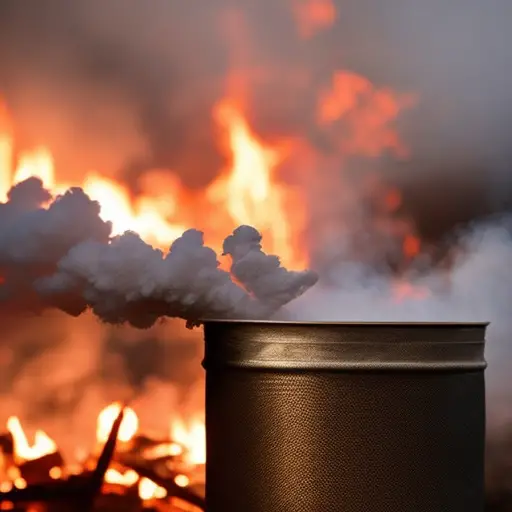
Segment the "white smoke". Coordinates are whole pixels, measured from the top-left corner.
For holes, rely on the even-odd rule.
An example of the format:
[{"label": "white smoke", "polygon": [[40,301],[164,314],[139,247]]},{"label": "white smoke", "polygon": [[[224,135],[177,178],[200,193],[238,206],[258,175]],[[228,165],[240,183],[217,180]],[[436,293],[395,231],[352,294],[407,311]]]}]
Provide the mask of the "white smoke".
[{"label": "white smoke", "polygon": [[[229,273],[220,269],[215,251],[204,245],[202,232],[191,228],[174,242],[166,254],[144,242],[136,233],[130,232],[111,238],[111,224],[100,219],[100,205],[91,199],[79,188],[72,189],[53,200],[37,178],[31,178],[10,189],[7,203],[0,205],[0,274],[3,278],[0,288],[0,298],[5,310],[39,311],[53,306],[76,316],[90,308],[102,321],[113,324],[127,323],[140,328],[151,327],[160,317],[176,317],[184,319],[191,326],[199,323],[202,318],[267,318],[316,283],[317,278],[315,272],[290,272],[281,266],[278,257],[264,254],[259,243],[261,236],[254,228],[243,226],[235,230],[228,243],[236,255],[234,267],[244,269],[242,283],[247,285],[247,290],[234,283]],[[257,244],[248,247],[244,232],[257,238]]]},{"label": "white smoke", "polygon": [[417,297],[411,295],[400,298],[397,294],[397,279],[390,276],[378,275],[368,278],[369,270],[353,264],[340,266],[338,270],[340,286],[325,286],[321,282],[312,290],[289,307],[289,313],[300,320],[325,321],[404,321],[490,322],[487,333],[486,358],[488,362],[487,379],[489,407],[489,423],[492,428],[508,423],[512,418],[512,393],[508,384],[512,352],[511,334],[512,328],[512,217],[484,221],[469,228],[455,240],[457,255],[448,268],[440,267],[429,272],[407,278],[413,289],[421,291]]},{"label": "white smoke", "polygon": [[280,266],[279,256],[267,255],[262,251],[261,241],[262,237],[255,228],[248,226],[241,226],[236,229],[225,240],[223,246],[223,255],[230,254],[232,261],[231,274],[250,292],[263,303],[271,305],[276,310],[302,294],[317,283],[318,276],[312,271],[291,272]]}]

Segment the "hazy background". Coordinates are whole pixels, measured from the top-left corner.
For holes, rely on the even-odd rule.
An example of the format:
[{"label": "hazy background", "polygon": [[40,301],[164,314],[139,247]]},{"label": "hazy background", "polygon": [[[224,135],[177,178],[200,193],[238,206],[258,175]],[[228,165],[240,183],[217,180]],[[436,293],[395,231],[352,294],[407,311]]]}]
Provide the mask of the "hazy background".
[{"label": "hazy background", "polygon": [[[420,95],[417,106],[400,117],[399,130],[415,156],[405,163],[386,162],[387,178],[401,183],[406,192],[406,203],[426,235],[434,236],[453,223],[492,209],[511,208],[512,186],[510,170],[512,147],[508,141],[512,126],[512,81],[510,24],[512,5],[508,0],[421,0],[381,0],[335,1],[338,17],[334,26],[305,41],[299,38],[291,1],[262,0],[190,2],[174,0],[153,0],[149,3],[136,0],[3,0],[0,4],[0,88],[14,112],[21,142],[45,141],[53,148],[59,164],[68,174],[99,165],[136,186],[136,177],[150,166],[167,167],[180,173],[188,187],[204,187],[220,170],[223,156],[216,144],[210,112],[215,101],[222,95],[229,69],[245,70],[250,76],[252,122],[262,134],[299,133],[316,137],[311,105],[315,86],[326,82],[333,70],[347,68],[364,75],[376,83]],[[312,79],[300,81],[305,69]]]},{"label": "hazy background", "polygon": [[[338,17],[334,26],[305,41],[299,37],[291,0],[211,0],[202,2],[170,0],[1,0],[0,5],[0,90],[13,114],[19,146],[47,143],[55,154],[59,171],[70,177],[96,167],[124,181],[136,191],[138,177],[151,167],[164,167],[178,173],[187,187],[205,187],[220,171],[225,156],[217,144],[210,110],[226,90],[226,79],[235,70],[248,81],[250,122],[265,139],[299,133],[322,151],[330,151],[316,125],[313,107],[319,91],[339,68],[363,74],[378,85],[418,95],[418,103],[399,118],[398,128],[412,155],[403,162],[385,154],[378,164],[382,176],[403,189],[406,212],[412,216],[424,238],[435,241],[455,226],[493,212],[512,211],[512,65],[511,0],[379,0],[335,1]],[[89,436],[95,416],[104,401],[140,390],[140,396],[151,396],[148,421],[156,417],[150,411],[183,408],[189,401],[199,408],[192,383],[200,376],[200,333],[191,336],[172,325],[130,338],[130,332],[100,328],[90,317],[67,321],[51,316],[30,324],[10,326],[0,352],[2,413],[24,415],[32,422],[63,436],[71,431],[77,436],[86,416]],[[472,229],[467,255],[458,262],[453,295],[401,310],[378,302],[373,282],[344,294],[337,290],[315,302],[324,318],[355,317],[368,309],[369,300],[379,308],[372,313],[403,318],[409,316],[435,318],[457,311],[462,318],[493,320],[491,357],[502,365],[491,380],[496,398],[502,390],[505,402],[499,420],[507,417],[510,401],[507,362],[512,359],[509,348],[512,245],[505,226]],[[311,182],[327,173],[340,173],[337,169],[314,169]],[[169,391],[157,385],[173,381]],[[66,391],[57,401],[56,387]],[[69,368],[82,367],[78,375]],[[193,389],[193,400],[186,396]]]}]

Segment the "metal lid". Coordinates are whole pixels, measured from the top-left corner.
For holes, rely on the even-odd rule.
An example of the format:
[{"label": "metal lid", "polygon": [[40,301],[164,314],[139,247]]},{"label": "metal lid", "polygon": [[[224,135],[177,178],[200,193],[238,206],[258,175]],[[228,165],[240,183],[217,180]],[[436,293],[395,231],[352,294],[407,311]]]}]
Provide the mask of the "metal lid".
[{"label": "metal lid", "polygon": [[284,370],[368,370],[372,371],[395,370],[480,370],[486,367],[484,356],[485,333],[488,323],[428,323],[424,322],[404,323],[366,323],[346,322],[340,323],[214,320],[204,320],[204,328],[206,345],[204,366],[208,369],[215,367],[230,367]]}]

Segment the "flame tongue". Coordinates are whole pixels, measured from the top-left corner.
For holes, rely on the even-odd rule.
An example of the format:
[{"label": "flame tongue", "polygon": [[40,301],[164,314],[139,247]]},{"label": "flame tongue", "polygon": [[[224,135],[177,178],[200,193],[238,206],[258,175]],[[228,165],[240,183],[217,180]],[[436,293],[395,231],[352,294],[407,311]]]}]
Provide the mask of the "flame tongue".
[{"label": "flame tongue", "polygon": [[[239,224],[252,224],[260,227],[264,232],[269,250],[279,253],[286,264],[304,264],[304,254],[291,237],[290,226],[284,203],[284,191],[278,186],[273,172],[277,164],[282,158],[281,149],[266,146],[252,133],[241,111],[234,103],[225,100],[218,103],[217,121],[225,132],[233,160],[232,166],[199,197],[191,197],[176,179],[170,181],[168,171],[153,172],[150,180],[142,181],[148,192],[134,198],[125,186],[92,171],[85,172],[82,182],[57,180],[53,157],[48,148],[42,146],[21,153],[15,163],[13,150],[14,140],[6,108],[0,108],[0,200],[5,200],[11,187],[31,177],[39,178],[45,188],[55,195],[62,194],[71,186],[80,186],[88,196],[100,203],[100,217],[112,224],[112,234],[117,235],[129,230],[137,232],[143,240],[162,249],[166,248],[185,231],[195,217],[196,205],[200,202],[204,211],[208,211],[219,220],[218,225],[209,224],[208,234],[216,245],[220,245],[222,234]],[[175,204],[177,198],[181,199],[179,205]]]},{"label": "flame tongue", "polygon": [[[104,321],[112,323],[128,322],[142,328],[150,326],[161,316],[179,316],[194,325],[200,317],[266,317],[307,288],[298,284],[299,275],[286,271],[275,257],[268,256],[258,249],[233,265],[233,273],[252,295],[239,288],[219,266],[215,252],[204,244],[202,232],[184,229],[184,224],[170,219],[169,215],[178,214],[182,208],[165,208],[165,202],[141,195],[134,202],[121,185],[92,173],[87,174],[81,188],[66,190],[66,183],[57,182],[51,153],[43,147],[21,154],[14,170],[9,167],[13,140],[8,133],[1,138],[0,169],[1,183],[15,185],[7,194],[8,201],[0,207],[0,267],[2,271],[2,300],[14,308],[23,308],[23,302],[29,299],[31,309],[57,307],[76,316],[89,307]],[[232,168],[206,191],[205,196],[213,207],[221,198],[226,207],[224,224],[256,222],[268,237],[271,249],[277,249],[286,261],[297,260],[284,207],[284,195],[275,182],[273,171],[280,158],[278,150],[265,146],[251,132],[240,110],[232,103],[225,101],[219,104],[217,116],[226,133],[233,155]],[[168,255],[154,249],[145,239],[161,245],[172,244]],[[250,266],[260,267],[249,279]],[[279,276],[279,286],[271,286],[274,277]],[[62,195],[52,200],[49,193]]]},{"label": "flame tongue", "polygon": [[37,459],[57,451],[57,445],[46,433],[40,430],[37,430],[34,437],[34,444],[30,445],[24,431],[18,418],[12,415],[7,422],[7,428],[13,437],[16,457],[21,461],[27,461]]},{"label": "flame tongue", "polygon": [[[113,425],[121,410],[121,404],[117,403],[113,403],[101,411],[98,417],[97,424],[97,442],[104,444],[107,440]],[[134,410],[128,407],[124,407],[124,416],[119,431],[118,440],[122,442],[128,442],[134,437],[138,429],[138,418]]]},{"label": "flame tongue", "polygon": [[[182,459],[182,469],[193,472],[194,467],[204,465],[206,453],[204,423],[195,419],[189,422],[178,420],[171,423],[170,428],[172,443],[167,442],[155,445],[153,449],[142,452],[144,459],[150,462],[154,457],[149,456],[150,452],[157,457],[178,457]],[[22,464],[28,461],[34,461],[57,451],[57,444],[42,431],[38,430],[35,435],[33,445],[30,444],[18,418],[13,416],[7,421],[7,427],[13,438],[16,463]],[[104,480],[107,484],[124,487],[137,487],[140,500],[145,501],[165,498],[168,494],[166,489],[144,475],[144,469],[141,475],[133,469],[122,469],[122,463],[114,462],[114,466],[107,469]],[[119,430],[118,439],[121,451],[131,450],[130,445],[138,433],[139,420],[135,411],[127,407]],[[119,414],[122,406],[118,403],[112,403],[99,413],[97,423],[97,441],[101,447],[109,436],[112,426]],[[13,485],[19,489],[26,487],[27,483],[21,476],[18,467],[14,466],[8,469],[7,473],[1,475],[0,487],[2,492],[10,491]],[[85,465],[76,472],[72,466],[50,468],[47,477],[55,480],[74,473],[87,470]],[[179,472],[174,474],[174,484],[179,487],[187,487],[191,481],[191,477]],[[45,477],[42,473],[38,477]]]},{"label": "flame tongue", "polygon": [[[162,443],[150,449],[145,450],[144,454],[149,459],[164,455],[177,456],[183,455],[186,463],[193,465],[200,465],[205,463],[206,457],[206,436],[204,422],[196,418],[186,421],[178,418],[171,422],[169,433],[173,443]],[[117,402],[111,404],[103,409],[98,416],[96,435],[98,443],[103,444],[107,439],[113,424],[121,409],[121,405]],[[119,431],[118,440],[125,444],[133,440],[139,431],[139,420],[135,410],[125,406],[125,414]],[[17,426],[21,430],[21,426],[18,420]]]}]

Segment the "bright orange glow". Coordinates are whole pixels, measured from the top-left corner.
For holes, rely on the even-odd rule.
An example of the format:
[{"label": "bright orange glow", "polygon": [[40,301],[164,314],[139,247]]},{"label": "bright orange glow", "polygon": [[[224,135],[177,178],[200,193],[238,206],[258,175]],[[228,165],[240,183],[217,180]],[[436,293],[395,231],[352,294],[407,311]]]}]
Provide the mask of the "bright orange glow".
[{"label": "bright orange glow", "polygon": [[141,478],[139,482],[139,496],[142,500],[161,499],[167,497],[167,492],[164,488],[159,486],[151,480],[147,478]]},{"label": "bright orange glow", "polygon": [[13,142],[11,122],[6,108],[0,98],[0,200],[5,201],[7,197],[7,194],[12,184],[13,147]]},{"label": "bright orange glow", "polygon": [[421,243],[419,239],[415,235],[409,234],[404,238],[403,245],[403,254],[409,258],[413,258],[419,254],[421,247]]},{"label": "bright orange glow", "polygon": [[130,487],[136,484],[139,479],[138,473],[133,470],[127,470],[126,472],[122,473],[113,468],[109,468],[105,474],[105,482],[112,484],[115,484],[127,487]]},{"label": "bright orange glow", "polygon": [[190,481],[190,480],[186,475],[183,474],[177,475],[174,479],[175,484],[181,487],[186,487],[189,485]]},{"label": "bright orange glow", "polygon": [[13,486],[12,482],[8,481],[4,481],[0,483],[0,492],[8,492],[12,490]]},{"label": "bright orange glow", "polygon": [[180,444],[174,443],[163,443],[156,446],[146,449],[143,454],[145,459],[152,460],[159,458],[172,456],[180,456],[183,452],[183,448]]},{"label": "bright orange glow", "polygon": [[49,472],[49,476],[53,479],[59,479],[62,477],[63,473],[62,468],[56,466],[52,468],[51,468]]},{"label": "bright orange glow", "polygon": [[39,147],[32,151],[22,154],[19,160],[18,165],[13,180],[16,183],[23,181],[33,176],[39,177],[46,189],[52,189],[55,184],[54,165],[53,158],[49,150],[43,147]]},{"label": "bright orange glow", "polygon": [[410,96],[399,96],[391,90],[377,88],[366,78],[349,71],[339,71],[334,74],[331,87],[321,95],[318,107],[318,120],[321,125],[328,126],[344,121],[345,130],[339,130],[339,135],[336,139],[342,154],[346,155],[353,154],[375,157],[381,154],[384,149],[394,151],[398,156],[405,157],[408,153],[407,149],[403,144],[391,124],[397,117],[401,110],[410,106],[414,103],[414,98]]},{"label": "bright orange glow", "polygon": [[293,9],[297,24],[298,31],[300,36],[305,39],[309,39],[319,32],[332,26],[336,20],[337,12],[333,0],[293,0]]},{"label": "bright orange glow", "polygon": [[160,247],[164,247],[177,238],[187,229],[184,225],[174,225],[166,222],[162,210],[165,206],[162,202],[154,201],[149,198],[143,197],[133,202],[127,190],[121,185],[112,180],[91,173],[86,178],[83,185],[84,191],[92,198],[98,201],[101,206],[101,216],[104,220],[112,222],[114,236],[130,230],[138,233],[143,239]]},{"label": "bright orange glow", "polygon": [[[205,241],[218,250],[224,237],[239,224],[253,225],[263,234],[265,251],[277,255],[288,268],[305,268],[308,264],[308,248],[304,235],[308,213],[309,185],[321,184],[320,190],[332,188],[330,173],[321,174],[322,163],[332,158],[341,169],[344,157],[354,155],[374,157],[388,149],[403,157],[407,152],[392,125],[401,109],[409,105],[411,98],[400,97],[391,90],[379,88],[364,77],[348,71],[337,71],[320,95],[315,97],[314,118],[320,142],[328,148],[326,156],[306,135],[289,140],[277,130],[271,138],[258,131],[251,119],[252,107],[248,102],[252,75],[264,76],[269,73],[267,69],[248,70],[243,68],[232,73],[238,77],[231,82],[225,97],[217,102],[212,113],[228,164],[213,182],[199,190],[188,189],[178,176],[187,174],[187,167],[174,174],[170,169],[145,169],[132,188],[113,176],[112,169],[77,168],[79,179],[72,179],[58,167],[59,155],[43,144],[20,149],[6,109],[0,99],[0,201],[5,201],[12,186],[32,176],[39,177],[54,197],[72,186],[80,186],[93,199],[99,202],[101,218],[112,223],[113,236],[129,230],[137,232],[146,242],[164,250],[189,227],[196,227],[205,231]],[[170,422],[170,441],[145,450],[141,455],[147,460],[163,457],[178,457],[190,466],[202,466],[206,460],[206,441],[204,420],[194,417]],[[338,15],[333,0],[288,0],[293,9],[299,35],[306,40],[333,26]],[[368,195],[377,200],[385,228],[396,240],[406,259],[412,259],[420,252],[421,242],[407,227],[391,230],[387,215],[396,213],[402,202],[400,191],[384,189],[377,176],[375,188]],[[57,451],[56,443],[42,431],[36,432],[33,446],[29,442],[17,417],[11,417],[7,425],[14,438],[16,457],[19,461],[31,460]],[[105,475],[105,482],[125,486],[137,486],[140,497],[145,500],[167,496],[164,488],[132,471],[121,472],[111,467]],[[97,444],[105,443],[122,406],[114,402],[97,416]],[[139,418],[134,410],[127,408],[119,433],[120,449],[127,450],[136,443],[130,443],[139,430]],[[392,300],[424,299],[429,292],[405,281],[396,281]],[[50,477],[56,479],[80,473],[94,462],[85,452],[78,465],[50,469]],[[289,81],[307,86],[310,82],[308,71],[292,69]],[[10,481],[5,485],[26,486],[17,467],[5,470]],[[193,472],[202,468],[189,468],[191,473],[176,475],[175,484],[185,487],[189,485]],[[243,29],[237,49],[245,62]],[[322,206],[322,195],[314,195],[314,206]]]},{"label": "bright orange glow", "polygon": [[24,461],[33,460],[55,452],[57,451],[57,445],[46,433],[41,430],[37,430],[34,437],[34,444],[30,445],[19,420],[16,416],[11,416],[7,422],[7,428],[13,437],[15,449],[15,454],[18,459]]},{"label": "bright orange glow", "polygon": [[23,489],[27,487],[27,483],[25,479],[20,477],[21,478],[17,478],[14,482],[14,487],[18,488],[19,489]]},{"label": "bright orange glow", "polygon": [[11,180],[10,171],[12,167],[13,150],[12,145],[12,139],[6,134],[0,134],[0,200],[4,202],[7,198],[7,194],[12,184]]},{"label": "bright orange glow", "polygon": [[193,465],[204,464],[206,461],[206,432],[204,423],[198,420],[193,420],[188,423],[186,423],[180,420],[175,420],[171,425],[171,438],[178,442],[186,448],[184,456],[185,461]]},{"label": "bright orange glow", "polygon": [[[113,403],[102,410],[98,416],[97,423],[96,437],[98,442],[103,443],[107,441],[109,434],[115,421],[121,410],[121,405],[118,403]],[[126,406],[123,420],[120,427],[118,437],[119,441],[128,442],[134,437],[138,430],[139,420],[134,410]]]},{"label": "bright orange glow", "polygon": [[15,466],[10,466],[8,469],[7,474],[8,478],[12,481],[13,481],[20,477],[21,475],[19,468]]},{"label": "bright orange glow", "polygon": [[14,143],[6,110],[0,108],[0,200],[5,201],[10,187],[32,176],[39,177],[53,196],[64,193],[70,186],[80,186],[93,199],[100,203],[100,216],[111,223],[114,236],[130,230],[138,233],[143,240],[161,249],[167,249],[173,241],[197,221],[197,203],[207,214],[202,219],[208,229],[207,236],[210,244],[219,249],[223,238],[239,224],[252,224],[264,234],[266,251],[279,254],[284,264],[294,267],[305,266],[307,258],[297,239],[302,229],[302,208],[289,187],[279,184],[275,169],[285,156],[283,148],[266,145],[254,134],[243,113],[230,99],[218,103],[215,113],[216,123],[225,130],[233,164],[204,191],[195,193],[188,192],[176,177],[171,181],[169,171],[154,171],[146,173],[152,180],[141,180],[147,190],[135,196],[126,186],[97,172],[85,171],[80,182],[58,179],[52,154],[48,147],[40,146],[14,155],[13,150]]},{"label": "bright orange glow", "polygon": [[300,233],[301,225],[299,213],[301,209],[299,204],[287,204],[294,197],[275,180],[275,170],[284,157],[284,148],[266,146],[251,130],[239,107],[234,102],[224,101],[217,105],[216,118],[226,131],[232,156],[232,163],[227,173],[221,176],[209,189],[210,198],[225,206],[236,225],[247,224],[256,226],[265,235],[265,246],[268,252],[277,253],[285,264],[294,267],[302,266],[306,258],[298,245],[294,243],[291,223],[286,206],[293,210],[295,220],[294,226]]},{"label": "bright orange glow", "polygon": [[393,287],[393,300],[398,303],[411,299],[415,300],[419,300],[426,299],[430,295],[430,291],[426,287],[416,286],[410,282],[404,281],[396,281]]}]

